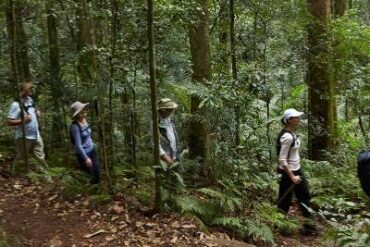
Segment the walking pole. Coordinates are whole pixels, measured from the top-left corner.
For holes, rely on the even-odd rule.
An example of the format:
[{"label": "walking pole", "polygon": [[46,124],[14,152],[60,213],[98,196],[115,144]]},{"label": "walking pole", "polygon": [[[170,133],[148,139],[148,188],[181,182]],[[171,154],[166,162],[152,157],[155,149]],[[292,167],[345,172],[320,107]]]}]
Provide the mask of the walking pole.
[{"label": "walking pole", "polygon": [[278,203],[278,205],[292,192],[295,187],[296,184],[292,183],[294,184],[290,185],[291,186],[287,189],[279,200]]}]

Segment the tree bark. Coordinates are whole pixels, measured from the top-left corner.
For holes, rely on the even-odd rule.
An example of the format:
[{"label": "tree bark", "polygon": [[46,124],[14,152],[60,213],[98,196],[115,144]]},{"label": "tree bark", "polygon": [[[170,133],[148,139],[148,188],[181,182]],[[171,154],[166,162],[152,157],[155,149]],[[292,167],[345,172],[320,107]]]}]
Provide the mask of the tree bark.
[{"label": "tree bark", "polygon": [[52,130],[51,145],[55,147],[61,147],[63,144],[63,126],[65,126],[65,123],[63,123],[63,117],[60,104],[62,101],[64,91],[60,76],[59,46],[58,41],[57,21],[55,9],[54,0],[50,0],[47,4],[47,18],[48,38],[49,50],[50,72],[50,76],[49,80],[51,84],[51,92],[53,104],[52,119]]},{"label": "tree bark", "polygon": [[[18,49],[18,31],[17,27],[16,6],[15,2],[13,0],[9,0],[9,3],[7,11],[7,27],[11,45],[10,56],[11,54],[11,60],[13,72],[14,94],[15,99],[17,99],[20,103],[22,100],[21,96],[19,93],[19,70],[20,66],[18,62],[17,53]],[[25,125],[22,123],[21,128],[23,137],[22,141],[23,149],[27,150]],[[24,152],[24,160],[25,164],[26,172],[28,172],[28,152]],[[21,121],[24,122],[24,110],[20,104],[21,116]],[[14,169],[15,167],[11,168]]]},{"label": "tree bark", "polygon": [[[210,79],[210,53],[209,30],[209,25],[208,0],[201,0],[201,9],[198,13],[198,22],[190,27],[190,43],[192,66],[193,71],[192,78],[195,83],[202,83],[206,85],[208,80]],[[206,163],[209,159],[209,133],[206,114],[205,110],[198,108],[202,100],[198,97],[192,96],[191,101],[191,113],[194,114],[202,115],[202,122],[194,122],[190,123],[189,136],[189,154],[191,159],[199,158]]]},{"label": "tree bark", "polygon": [[324,159],[324,154],[330,146],[332,135],[334,131],[334,117],[333,106],[334,102],[333,83],[331,75],[331,70],[329,52],[328,27],[328,23],[330,16],[330,0],[308,0],[308,7],[313,19],[308,28],[308,44],[309,48],[308,59],[308,75],[309,97],[309,153],[310,159],[316,160],[320,160]]},{"label": "tree bark", "polygon": [[333,2],[333,7],[334,15],[337,19],[337,17],[342,17],[345,13],[347,10],[349,6],[349,1],[347,0],[332,0]]},{"label": "tree bark", "polygon": [[159,129],[158,124],[157,99],[157,91],[155,71],[156,66],[155,63],[154,33],[153,28],[153,0],[147,0],[147,8],[148,6],[147,15],[147,34],[148,40],[149,62],[150,90],[151,104],[152,117],[153,139],[154,143],[153,156],[153,164],[155,168],[155,202],[154,211],[161,211],[162,205],[161,180],[160,176],[160,172],[158,168],[160,166],[159,145]]},{"label": "tree bark", "polygon": [[80,80],[83,85],[87,85],[93,81],[91,68],[92,68],[94,57],[93,59],[92,44],[93,44],[91,32],[92,32],[91,27],[91,21],[89,17],[88,10],[88,5],[86,0],[77,0],[76,20],[77,30],[77,48],[79,55],[78,63],[77,68],[79,74]]},{"label": "tree bark", "polygon": [[[11,62],[13,74],[13,78],[12,79],[17,86],[16,91],[18,95],[18,84],[22,81],[31,81],[31,75],[28,56],[27,36],[24,30],[23,23],[23,12],[22,8],[17,1],[10,1],[7,10],[6,9],[7,29],[8,33],[11,40],[14,40],[14,56],[11,57]],[[17,78],[15,78],[15,71],[17,71]]]},{"label": "tree bark", "polygon": [[[236,56],[235,37],[235,5],[234,0],[230,0],[229,2],[230,24],[230,43],[231,65],[232,77],[234,85],[236,85],[238,80],[237,60]],[[239,102],[235,102],[235,109],[234,107],[235,115],[235,123],[236,121],[235,128],[235,146],[241,145],[240,144],[240,107]]]}]

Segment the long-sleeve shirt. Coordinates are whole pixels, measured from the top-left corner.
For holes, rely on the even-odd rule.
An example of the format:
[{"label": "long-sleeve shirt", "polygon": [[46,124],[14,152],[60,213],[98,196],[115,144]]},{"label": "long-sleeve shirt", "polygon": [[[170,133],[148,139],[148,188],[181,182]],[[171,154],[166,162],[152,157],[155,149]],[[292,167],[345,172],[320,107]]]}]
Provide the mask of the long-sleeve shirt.
[{"label": "long-sleeve shirt", "polygon": [[80,126],[80,128],[77,124],[79,123],[73,123],[71,126],[71,134],[73,138],[76,154],[84,159],[85,159],[89,158],[87,154],[91,152],[94,148],[94,144],[92,139],[91,137],[92,133],[90,125]]},{"label": "long-sleeve shirt", "polygon": [[[295,135],[293,139],[293,137],[291,133],[287,132],[281,136],[280,140],[281,144],[281,148],[279,154],[279,168],[283,170],[283,165],[287,165],[290,170],[292,171],[296,171],[300,169],[300,157],[299,153],[300,143],[299,137]],[[292,148],[292,144],[295,139],[295,141],[294,145]]]}]

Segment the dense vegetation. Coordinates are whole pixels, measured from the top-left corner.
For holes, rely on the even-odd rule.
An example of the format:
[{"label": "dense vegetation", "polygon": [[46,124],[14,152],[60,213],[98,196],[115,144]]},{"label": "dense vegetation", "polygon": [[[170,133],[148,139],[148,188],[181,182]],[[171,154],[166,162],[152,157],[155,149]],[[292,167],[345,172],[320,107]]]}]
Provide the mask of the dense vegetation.
[{"label": "dense vegetation", "polygon": [[[32,81],[37,87],[34,97],[43,114],[40,120],[50,168],[42,173],[36,172],[28,174],[33,180],[45,183],[50,189],[59,188],[66,197],[86,193],[98,202],[107,202],[112,195],[119,192],[135,196],[148,205],[154,205],[154,181],[161,187],[163,210],[175,210],[195,218],[206,233],[213,226],[223,227],[240,238],[257,243],[275,244],[275,236],[281,230],[297,231],[299,224],[295,218],[286,218],[276,210],[277,183],[275,145],[275,138],[281,127],[280,119],[284,110],[291,107],[304,111],[307,117],[298,131],[304,145],[301,151],[304,169],[309,180],[313,201],[312,211],[328,227],[323,236],[329,241],[350,246],[368,246],[370,242],[370,230],[368,200],[361,190],[356,175],[356,154],[369,145],[370,113],[370,6],[367,0],[327,0],[259,1],[160,0],[154,2],[154,25],[155,71],[158,94],[156,98],[170,97],[180,105],[175,114],[176,123],[184,150],[182,160],[186,173],[176,175],[181,188],[181,193],[171,194],[167,188],[174,186],[168,176],[173,168],[161,163],[155,180],[151,142],[152,117],[149,78],[149,52],[147,26],[147,2],[140,0],[106,0],[98,1],[76,0],[55,1],[8,0],[1,2],[0,43],[0,119],[4,123],[19,82],[25,79]],[[74,169],[74,159],[68,133],[70,121],[70,105],[76,100],[91,102],[90,115],[104,170],[104,181],[101,187],[86,187],[85,177]],[[1,132],[2,145],[12,145],[13,130],[4,126]]]}]

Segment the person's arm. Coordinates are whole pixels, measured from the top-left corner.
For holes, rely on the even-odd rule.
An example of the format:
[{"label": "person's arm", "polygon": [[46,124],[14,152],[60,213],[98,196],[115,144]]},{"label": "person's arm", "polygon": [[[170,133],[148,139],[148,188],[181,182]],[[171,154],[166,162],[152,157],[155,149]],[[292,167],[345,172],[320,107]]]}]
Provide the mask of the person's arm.
[{"label": "person's arm", "polygon": [[18,126],[23,124],[24,123],[27,123],[31,121],[33,116],[25,114],[27,115],[24,116],[23,122],[22,121],[21,117],[20,119],[21,110],[18,102],[13,102],[11,106],[11,108],[8,115],[7,120],[6,122],[8,126]]},{"label": "person's arm", "polygon": [[[85,161],[86,165],[89,166],[91,162],[90,158],[88,156],[84,150],[82,146],[81,134],[80,131],[79,126],[76,125],[78,124],[72,124],[71,127],[71,134],[73,138],[74,142],[75,150],[77,154],[82,156]],[[90,159],[90,163],[89,161]]]},{"label": "person's arm", "polygon": [[165,152],[161,145],[159,146],[160,150],[160,158],[164,161],[169,164],[173,164],[174,162],[170,156]]},{"label": "person's arm", "polygon": [[289,151],[294,140],[292,135],[290,134],[285,134],[281,137],[280,142],[281,140],[281,147],[279,155],[279,162],[280,164],[283,168],[286,173],[292,181],[292,182],[296,184],[300,183],[301,179],[299,176],[294,175],[290,169],[289,170],[288,162],[289,156],[288,158],[289,152]]},{"label": "person's arm", "polygon": [[[6,120],[8,126],[17,126],[22,125],[22,119],[14,119],[8,118],[7,121]],[[25,115],[23,122],[23,123],[27,123],[31,121],[32,120],[32,116],[30,115]]]}]

